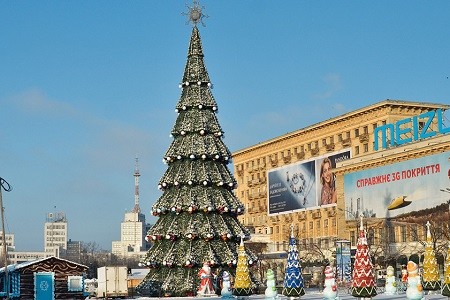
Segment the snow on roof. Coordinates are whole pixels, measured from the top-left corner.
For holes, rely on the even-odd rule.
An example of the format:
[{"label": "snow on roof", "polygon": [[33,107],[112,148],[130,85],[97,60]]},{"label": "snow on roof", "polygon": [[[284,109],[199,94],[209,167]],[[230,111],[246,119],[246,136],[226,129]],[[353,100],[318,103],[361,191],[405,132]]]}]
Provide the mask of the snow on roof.
[{"label": "snow on roof", "polygon": [[148,269],[131,269],[131,274],[128,275],[128,279],[142,279],[149,273],[150,269],[146,268]]},{"label": "snow on roof", "polygon": [[[23,262],[18,264],[12,264],[7,266],[7,271],[10,272],[35,264],[54,258],[58,260],[68,262],[88,269],[88,267],[84,265],[71,261],[53,256],[49,257],[30,261]],[[0,269],[0,273],[4,273],[5,272],[5,268],[3,267],[1,268]]]}]

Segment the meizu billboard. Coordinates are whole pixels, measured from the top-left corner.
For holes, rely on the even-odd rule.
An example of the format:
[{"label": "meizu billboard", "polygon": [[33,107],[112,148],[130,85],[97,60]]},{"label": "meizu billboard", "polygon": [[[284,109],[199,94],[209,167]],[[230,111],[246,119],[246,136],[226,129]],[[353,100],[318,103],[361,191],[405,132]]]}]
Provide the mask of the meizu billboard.
[{"label": "meizu billboard", "polygon": [[380,218],[390,218],[413,211],[417,211],[438,206],[450,200],[450,152],[446,152],[374,168],[365,170],[344,175],[344,182],[345,204],[348,217],[362,215]]},{"label": "meizu billboard", "polygon": [[335,178],[334,174],[331,170],[336,167],[336,163],[351,158],[351,153],[350,149],[344,149],[330,154],[273,169],[268,171],[268,211],[269,215],[280,213],[288,213],[296,210],[317,208],[324,205],[331,206],[336,205]]}]

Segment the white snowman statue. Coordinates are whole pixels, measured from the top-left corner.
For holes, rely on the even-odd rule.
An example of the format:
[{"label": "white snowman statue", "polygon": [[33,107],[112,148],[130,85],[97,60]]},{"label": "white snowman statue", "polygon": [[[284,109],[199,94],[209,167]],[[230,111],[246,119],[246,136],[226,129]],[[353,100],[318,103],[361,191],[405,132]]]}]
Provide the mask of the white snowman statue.
[{"label": "white snowman statue", "polygon": [[325,269],[324,272],[325,277],[323,293],[324,300],[335,300],[339,299],[338,294],[337,285],[335,279],[335,275],[332,267],[328,265]]},{"label": "white snowman statue", "polygon": [[394,269],[392,266],[388,266],[386,272],[385,292],[386,295],[393,295],[397,293],[397,287],[396,278],[394,274]]},{"label": "white snowman statue", "polygon": [[419,300],[424,299],[423,292],[423,288],[421,282],[420,274],[418,272],[418,266],[415,262],[411,261],[409,261],[407,265],[408,277],[407,281],[407,285],[406,296],[408,300]]},{"label": "white snowman statue", "polygon": [[222,275],[222,285],[221,294],[221,298],[225,299],[229,299],[233,298],[232,293],[232,291],[230,281],[230,276],[228,272],[226,271],[224,271]]},{"label": "white snowman statue", "polygon": [[267,271],[267,278],[265,294],[265,299],[270,300],[277,299],[278,297],[278,293],[276,287],[275,279],[273,271],[270,269],[268,270]]}]

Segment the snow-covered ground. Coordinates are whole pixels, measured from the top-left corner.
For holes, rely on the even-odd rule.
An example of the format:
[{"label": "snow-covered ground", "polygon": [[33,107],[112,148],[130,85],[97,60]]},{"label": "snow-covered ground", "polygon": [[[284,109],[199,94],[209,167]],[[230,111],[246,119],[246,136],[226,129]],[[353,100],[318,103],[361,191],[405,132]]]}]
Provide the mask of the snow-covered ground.
[{"label": "snow-covered ground", "polygon": [[[207,297],[174,297],[160,298],[142,297],[128,298],[131,299],[147,300],[166,299],[172,299],[189,300],[196,299],[194,300],[205,299],[221,299],[220,296],[209,296]],[[312,300],[323,300],[323,294],[317,291],[308,292],[299,299],[301,300],[305,299]],[[386,295],[382,293],[372,298],[374,299],[400,299],[404,300],[407,299],[405,292],[397,295]],[[428,300],[448,300],[449,298],[445,296],[439,295],[425,295],[423,299]],[[346,294],[347,295],[339,295],[339,300],[348,300],[363,299],[361,298],[356,298],[350,295]],[[262,294],[258,295],[252,295],[247,298],[250,300],[266,299],[264,298],[266,297]],[[289,298],[280,294],[278,300],[286,300]]]}]

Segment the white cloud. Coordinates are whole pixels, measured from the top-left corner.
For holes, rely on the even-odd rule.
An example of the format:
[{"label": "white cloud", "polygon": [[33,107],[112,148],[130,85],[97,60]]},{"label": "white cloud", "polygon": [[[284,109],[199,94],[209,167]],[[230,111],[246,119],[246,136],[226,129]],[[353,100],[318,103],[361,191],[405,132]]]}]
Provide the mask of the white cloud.
[{"label": "white cloud", "polygon": [[326,87],[325,91],[317,93],[313,96],[314,99],[323,100],[328,99],[336,95],[336,93],[342,90],[342,80],[339,74],[331,73],[329,73],[324,76],[323,81],[326,85]]},{"label": "white cloud", "polygon": [[45,93],[38,89],[31,89],[18,94],[13,96],[9,99],[14,105],[23,111],[27,113],[35,114],[39,114],[43,116],[62,117],[76,116],[77,110],[71,105],[65,102],[54,100],[49,98]]}]

